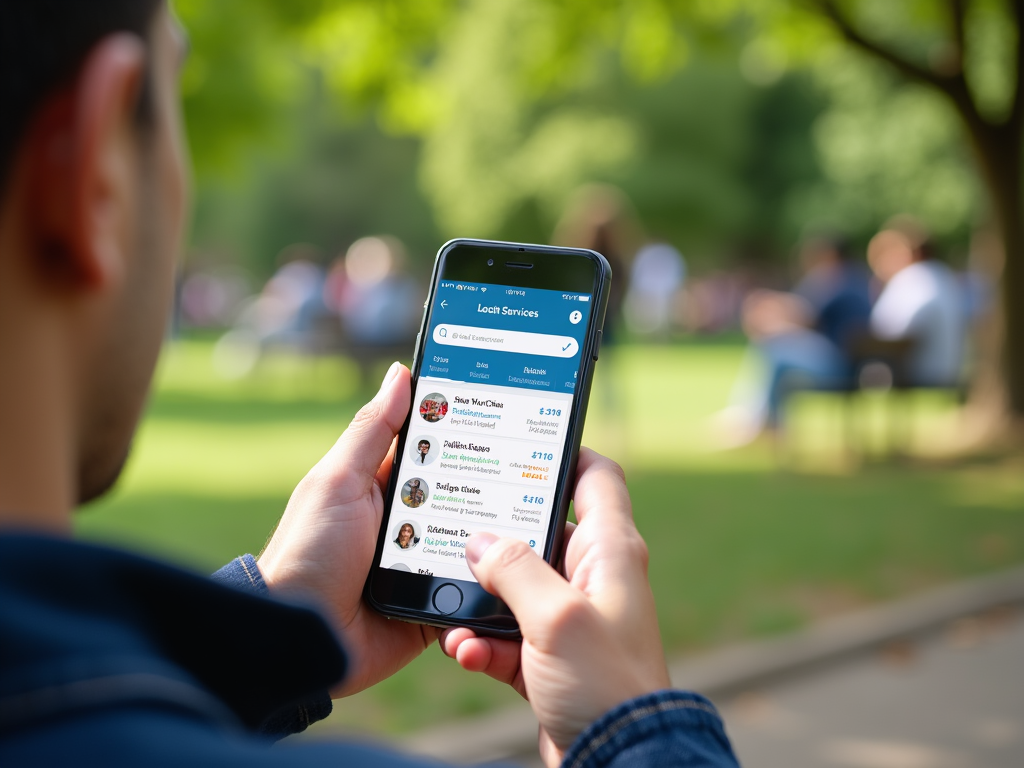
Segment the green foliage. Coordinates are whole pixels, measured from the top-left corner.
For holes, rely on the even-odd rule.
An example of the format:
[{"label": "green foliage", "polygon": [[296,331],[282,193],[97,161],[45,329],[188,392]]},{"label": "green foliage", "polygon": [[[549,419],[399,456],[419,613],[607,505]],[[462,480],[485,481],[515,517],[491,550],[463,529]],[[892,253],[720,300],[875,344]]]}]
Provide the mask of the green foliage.
[{"label": "green foliage", "polygon": [[940,95],[922,85],[898,83],[882,65],[839,49],[815,67],[815,78],[829,98],[829,106],[814,125],[814,140],[826,181],[807,189],[806,216],[851,232],[870,231],[898,211],[914,214],[939,236],[963,235],[979,220],[984,197],[973,168],[961,124]]},{"label": "green foliage", "polygon": [[263,146],[265,152],[273,142],[283,140],[281,119],[294,104],[294,97],[302,84],[293,49],[289,47],[287,22],[298,22],[302,16],[281,16],[278,3],[258,0],[227,0],[214,4],[193,0],[176,0],[175,8],[190,37],[190,53],[182,74],[182,89],[189,143],[200,184],[213,177],[238,176],[246,147]]},{"label": "green foliage", "polygon": [[325,98],[314,73],[307,72],[309,98],[282,116],[282,129],[290,139],[288,147],[266,156],[249,147],[240,154],[246,161],[245,184],[202,184],[199,190],[193,240],[225,258],[245,263],[259,278],[265,278],[278,266],[277,257],[281,250],[295,242],[311,243],[321,249],[326,259],[342,253],[358,237],[388,233],[401,239],[408,248],[416,269],[426,268],[440,242],[431,211],[417,187],[418,142],[412,137],[384,136],[371,116],[354,109],[341,110]]},{"label": "green foliage", "polygon": [[361,106],[372,105],[378,108],[383,121],[397,132],[415,131],[430,123],[437,113],[433,89],[423,76],[434,56],[442,34],[450,20],[458,11],[457,0],[438,0],[426,3],[418,3],[405,0],[342,0],[324,5],[323,11],[305,28],[302,38],[305,61],[325,72],[328,82],[345,101]]},{"label": "green foliage", "polygon": [[1005,119],[1010,109],[1014,91],[1019,86],[1014,75],[1014,56],[1019,42],[1009,18],[1010,12],[1006,0],[976,0],[969,5],[964,67],[966,77],[982,115],[995,122]]},{"label": "green foliage", "polygon": [[597,113],[571,105],[555,105],[546,110],[539,106],[529,78],[524,79],[537,57],[537,45],[507,45],[509,40],[524,39],[542,19],[537,19],[537,8],[527,2],[476,2],[469,7],[440,52],[433,73],[444,86],[445,111],[426,131],[422,177],[443,225],[451,230],[483,235],[494,234],[515,207],[532,198],[558,210],[573,187],[598,174],[620,167],[633,155],[636,138],[632,126],[618,116]]},{"label": "green foliage", "polygon": [[[778,260],[804,230],[828,226],[864,238],[891,214],[917,213],[941,235],[961,242],[984,208],[965,139],[949,102],[924,85],[909,85],[885,65],[846,45],[823,0],[641,0],[449,0],[421,4],[408,0],[305,0],[295,3],[230,0],[214,5],[182,0],[176,5],[194,40],[184,79],[187,117],[200,183],[196,243],[224,242],[263,272],[279,248],[294,240],[310,240],[331,251],[363,233],[399,231],[425,259],[441,239],[459,234],[546,240],[572,189],[595,179],[623,185],[651,229],[705,262],[735,253]],[[957,28],[947,3],[936,0],[846,0],[833,4],[855,29],[928,72],[941,73],[958,62]],[[983,113],[993,119],[1005,114],[1015,87],[1011,63],[1016,44],[1005,0],[969,1],[963,27],[965,77]],[[373,114],[379,126],[360,122],[353,114]]]}]

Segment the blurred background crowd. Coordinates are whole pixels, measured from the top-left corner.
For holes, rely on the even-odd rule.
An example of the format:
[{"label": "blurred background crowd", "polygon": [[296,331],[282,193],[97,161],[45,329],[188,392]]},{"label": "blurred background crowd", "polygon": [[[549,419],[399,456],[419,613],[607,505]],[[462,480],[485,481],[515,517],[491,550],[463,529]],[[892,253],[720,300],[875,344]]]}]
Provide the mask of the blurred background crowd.
[{"label": "blurred background crowd", "polygon": [[[787,631],[818,619],[953,579],[1024,562],[1024,458],[1001,441],[1024,405],[1024,245],[1018,23],[1007,1],[778,0],[701,2],[588,0],[221,0],[175,0],[192,45],[181,85],[195,169],[193,230],[183,260],[172,336],[134,456],[120,491],[81,517],[82,535],[126,541],[208,569],[262,545],[298,479],[331,444],[392,359],[410,360],[434,255],[447,238],[478,237],[589,247],[606,254],[616,271],[607,332],[584,440],[625,464],[640,526],[652,546],[651,572],[667,647],[673,652]],[[407,729],[497,706],[503,694],[437,660],[427,659],[338,709],[341,727]]]},{"label": "blurred background crowd", "polygon": [[[454,235],[593,246],[611,259],[616,275],[610,330],[613,338],[662,341],[743,331],[755,347],[720,425],[734,443],[777,424],[789,389],[849,389],[877,356],[902,383],[967,389],[974,369],[996,368],[1000,340],[972,345],[974,330],[992,336],[1006,236],[971,121],[951,103],[944,79],[966,78],[978,119],[998,124],[1015,103],[1007,8],[923,2],[888,9],[885,3],[809,4],[683,8],[667,2],[587,4],[447,2],[428,11],[404,2],[258,3],[237,14],[184,1],[177,6],[196,43],[183,82],[197,173],[195,227],[180,289],[179,329],[233,329],[216,354],[224,375],[245,375],[270,348],[349,352],[365,364],[376,346],[384,358],[413,338],[416,311],[437,245]],[[879,306],[883,289],[909,261],[917,265],[892,286]],[[914,309],[894,310],[911,293]],[[906,342],[883,350],[870,341]]]}]

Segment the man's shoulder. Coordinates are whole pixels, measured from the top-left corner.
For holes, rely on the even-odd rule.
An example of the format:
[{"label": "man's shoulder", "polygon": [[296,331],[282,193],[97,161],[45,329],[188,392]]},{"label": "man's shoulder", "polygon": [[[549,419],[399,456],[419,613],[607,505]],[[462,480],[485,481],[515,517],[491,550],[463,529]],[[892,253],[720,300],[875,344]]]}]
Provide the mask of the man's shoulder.
[{"label": "man's shoulder", "polygon": [[0,658],[0,731],[20,728],[91,710],[143,704],[189,710],[193,716],[224,726],[259,728],[282,705],[333,685],[344,673],[345,658],[328,624],[313,609],[282,603],[218,584],[202,576],[126,552],[47,536],[0,534],[0,600],[8,608],[0,613],[3,653]]},{"label": "man's shoulder", "polygon": [[230,766],[310,768],[341,764],[349,768],[422,768],[423,761],[369,745],[304,741],[279,744],[273,748],[269,739],[242,730],[217,727],[182,710],[152,705],[137,705],[107,708],[49,721],[37,728],[0,732],[0,764],[7,768],[47,765],[95,765],[110,768],[145,765],[151,768],[206,768],[210,766]]}]

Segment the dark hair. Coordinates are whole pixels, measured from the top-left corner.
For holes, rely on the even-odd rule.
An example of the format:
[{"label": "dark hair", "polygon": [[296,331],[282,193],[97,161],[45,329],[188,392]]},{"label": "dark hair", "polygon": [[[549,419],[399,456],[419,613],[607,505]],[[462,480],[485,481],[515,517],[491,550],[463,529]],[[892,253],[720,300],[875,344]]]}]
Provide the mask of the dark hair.
[{"label": "dark hair", "polygon": [[419,440],[417,445],[420,446],[425,444],[430,447],[430,443],[429,441],[425,439],[420,439],[422,440]]},{"label": "dark hair", "polygon": [[[0,190],[5,189],[12,161],[23,134],[37,109],[50,94],[70,81],[92,47],[104,37],[115,32],[129,31],[147,40],[151,21],[162,0],[0,0],[0,97],[4,118],[0,122]],[[138,115],[140,122],[145,123],[152,118],[152,99],[147,78],[139,98]]]},{"label": "dark hair", "polygon": [[823,250],[829,250],[835,253],[838,259],[843,262],[849,262],[855,260],[857,256],[850,241],[845,235],[832,231],[814,232],[804,239],[804,244]]}]

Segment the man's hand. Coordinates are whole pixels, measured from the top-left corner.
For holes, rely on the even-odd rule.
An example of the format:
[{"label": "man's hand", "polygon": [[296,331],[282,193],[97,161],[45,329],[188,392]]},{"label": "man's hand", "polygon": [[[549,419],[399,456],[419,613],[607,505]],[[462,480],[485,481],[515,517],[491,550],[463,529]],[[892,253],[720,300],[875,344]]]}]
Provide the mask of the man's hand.
[{"label": "man's hand", "polygon": [[647,548],[633,524],[629,497],[621,470],[614,462],[586,449],[581,450],[574,500],[579,526],[567,532],[564,579],[521,541],[481,533],[470,538],[465,554],[475,576],[486,589],[502,598],[515,613],[524,639],[521,643],[477,637],[468,628],[445,630],[441,648],[469,671],[481,671],[509,684],[529,700],[541,726],[540,753],[548,765],[556,766],[575,738],[592,722],[621,702],[640,695],[670,687],[647,571]]},{"label": "man's hand", "polygon": [[375,398],[359,411],[335,445],[296,487],[278,527],[258,562],[265,581],[274,594],[309,594],[320,600],[351,655],[352,667],[342,686],[331,692],[334,697],[350,695],[392,675],[421,653],[438,636],[435,628],[388,620],[371,610],[360,598],[370,568],[384,506],[383,494],[390,472],[396,435],[409,411],[411,398],[409,369],[395,362]]}]

